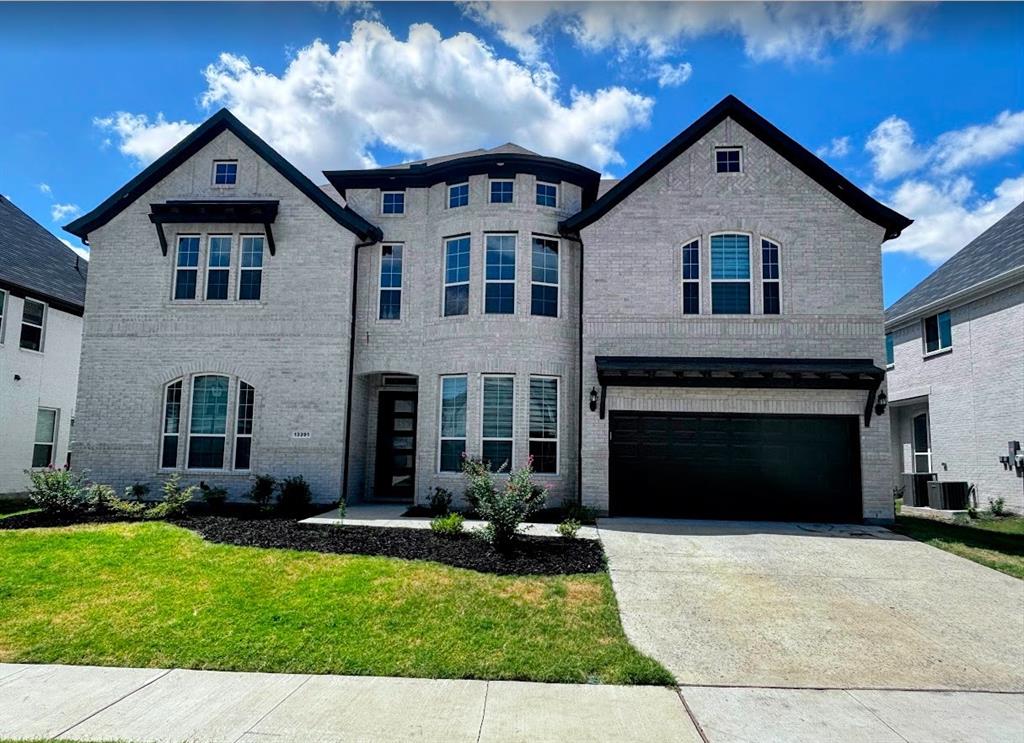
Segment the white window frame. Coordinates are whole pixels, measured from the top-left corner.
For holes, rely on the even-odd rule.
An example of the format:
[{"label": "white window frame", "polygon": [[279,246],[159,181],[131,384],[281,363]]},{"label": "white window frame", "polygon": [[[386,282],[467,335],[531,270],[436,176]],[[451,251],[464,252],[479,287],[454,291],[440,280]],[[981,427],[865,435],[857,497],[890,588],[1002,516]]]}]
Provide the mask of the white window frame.
[{"label": "white window frame", "polygon": [[[226,374],[214,372],[201,372],[190,375],[189,382],[188,417],[186,431],[187,437],[183,470],[190,472],[205,472],[218,473],[231,471],[231,466],[225,466],[226,462],[233,464],[233,449],[230,445],[229,425],[234,418],[232,387],[232,377]],[[193,434],[191,430],[192,422],[192,412],[195,394],[194,386],[197,379],[206,376],[222,377],[228,380],[227,389],[224,434]],[[192,440],[194,437],[201,438],[224,438],[224,444],[221,468],[191,468],[189,464]]]},{"label": "white window frame", "polygon": [[527,410],[528,456],[530,453],[530,443],[555,443],[555,471],[551,473],[535,473],[541,476],[556,477],[561,474],[560,463],[561,448],[560,443],[560,435],[562,418],[561,411],[561,384],[559,376],[547,375],[530,375],[528,382],[534,379],[543,380],[554,380],[556,393],[555,404],[556,420],[555,439],[530,437],[530,428],[529,417],[532,404],[531,389],[527,389]]},{"label": "white window frame", "polygon": [[[158,452],[158,470],[163,471],[173,471],[179,469],[180,451],[180,441],[182,434],[182,428],[186,419],[185,376],[171,381],[164,385],[161,414],[160,445]],[[178,432],[170,435],[167,430],[167,415],[169,392],[175,384],[180,385],[179,393]],[[163,457],[165,439],[172,436],[177,439],[175,449],[175,462],[173,466],[164,466]]]},{"label": "white window frame", "polygon": [[[469,313],[469,299],[473,260],[472,259],[472,237],[468,234],[463,234],[443,238],[444,247],[441,265],[442,276],[441,307],[441,317],[467,317]],[[448,282],[447,271],[447,260],[449,244],[464,239],[469,241],[469,250],[468,254],[470,259],[465,281]],[[446,310],[446,297],[448,287],[467,285],[467,313],[447,315]]]},{"label": "white window frame", "polygon": [[[406,209],[405,191],[397,190],[386,190],[381,192],[380,209],[380,213],[382,216],[391,217],[404,216]],[[384,209],[385,195],[394,195],[396,194],[402,194],[402,210],[399,212],[385,212]]]},{"label": "white window frame", "polygon": [[[463,441],[463,452],[468,454],[468,435],[469,407],[468,403],[469,395],[469,374],[449,374],[440,376],[439,386],[438,429],[438,440],[436,470],[438,474],[458,474],[459,470],[442,470],[442,445],[444,441]],[[444,385],[447,379],[464,379],[466,384],[467,403],[465,408],[464,425],[464,435],[461,437],[443,436],[443,427]]]},{"label": "white window frame", "polygon": [[[560,184],[558,183],[540,180],[538,179],[535,184],[534,199],[534,205],[543,208],[559,208],[560,202]],[[542,205],[537,203],[537,189],[541,186],[552,186],[555,190],[555,201],[554,205]]]},{"label": "white window frame", "polygon": [[50,441],[40,441],[36,440],[36,430],[33,431],[33,449],[32,454],[34,459],[35,446],[50,446],[50,456],[47,465],[33,466],[30,469],[41,470],[55,465],[55,461],[60,420],[60,409],[44,406],[37,406],[37,420],[34,428],[38,429],[38,412],[44,410],[53,411],[54,415],[53,420],[53,424]]},{"label": "white window frame", "polygon": [[[199,281],[201,271],[200,267],[203,262],[203,234],[191,233],[176,235],[172,277],[171,281],[170,294],[171,302],[199,302],[205,291],[203,283]],[[193,298],[176,298],[177,279],[179,271],[195,271],[195,292]],[[180,247],[182,240],[194,238],[198,240],[196,267],[179,267]]]},{"label": "white window frame", "polygon": [[[933,456],[931,448],[932,440],[930,428],[930,416],[928,412],[922,412],[915,415],[911,418],[911,432],[912,468],[912,474],[928,474],[933,472]],[[927,439],[928,449],[919,451],[917,448],[916,429],[916,421],[921,418],[924,418],[925,424],[925,432]],[[927,465],[927,469],[922,472],[917,469],[917,457],[926,457]]]},{"label": "white window frame", "polygon": [[[230,301],[232,295],[231,286],[234,252],[235,248],[234,234],[226,233],[209,233],[206,239],[206,268],[204,280],[204,290],[202,296],[202,301],[216,303]],[[228,284],[224,299],[210,299],[208,293],[210,282],[210,275],[211,271],[226,271]],[[227,238],[229,242],[228,258],[230,263],[225,267],[215,267],[211,266],[213,240]]]},{"label": "white window frame", "polygon": [[[19,328],[19,350],[26,352],[42,354],[45,350],[46,344],[46,331],[48,322],[49,306],[47,302],[27,296],[23,296],[23,301],[21,322]],[[21,331],[25,325],[35,328],[39,328],[40,334],[39,349],[29,349],[21,345]],[[39,326],[34,323],[26,321],[25,312],[25,303],[30,301],[38,304],[43,307],[42,323]]]},{"label": "white window frame", "polygon": [[[255,413],[256,407],[256,398],[255,387],[239,378],[236,381],[236,402],[234,414],[235,429],[234,441],[230,452],[231,462],[230,470],[236,472],[252,472],[252,443],[256,417]],[[247,385],[252,392],[252,410],[249,422],[249,434],[239,433],[241,418],[243,385]],[[249,466],[244,468],[236,468],[236,459],[238,448],[238,442],[242,439],[249,439]]]},{"label": "white window frame", "polygon": [[[759,242],[767,242],[774,246],[776,252],[778,257],[778,277],[774,279],[768,279],[764,277],[763,245],[759,246],[759,259],[758,263],[761,285],[761,300],[760,313],[769,316],[781,316],[784,310],[783,303],[783,297],[781,289],[781,278],[783,271],[782,251],[781,242],[770,237],[759,235]],[[778,293],[779,309],[778,313],[769,314],[764,312],[764,286],[767,284],[776,284],[778,287]]]},{"label": "white window frame", "polygon": [[[470,195],[469,180],[458,183],[448,184],[446,190],[446,208],[448,209],[461,208],[469,205],[470,201]],[[466,186],[466,203],[453,206],[452,203],[452,189]]]},{"label": "white window frame", "polygon": [[[516,196],[515,179],[511,178],[490,178],[488,181],[488,204],[515,204],[516,200]],[[492,200],[493,195],[492,186],[495,183],[512,183],[512,199],[508,202],[496,202]]]},{"label": "white window frame", "polygon": [[[886,370],[895,368],[895,340],[893,331],[885,334],[885,341],[886,349],[885,347],[886,359]],[[890,345],[892,349],[891,360],[889,351]]]},{"label": "white window frame", "polygon": [[[257,303],[263,301],[263,292],[264,284],[262,279],[267,247],[265,234],[261,233],[253,233],[251,234],[239,234],[238,239],[239,246],[236,288],[234,296],[237,301],[248,303],[249,302]],[[243,272],[260,272],[260,297],[257,299],[241,299],[242,279]],[[248,239],[259,239],[262,243],[260,267],[248,267],[244,266],[245,253],[245,241]]]},{"label": "white window frame", "polygon": [[[725,317],[746,317],[755,314],[754,291],[754,280],[755,266],[752,253],[755,241],[753,233],[740,230],[722,230],[708,234],[708,265],[707,269],[710,283],[709,291],[710,295],[708,308],[709,314]],[[713,284],[718,283],[739,283],[743,280],[735,279],[713,279],[713,252],[712,237],[724,235],[745,235],[748,239],[748,277],[745,281],[748,285],[748,302],[749,312],[740,314],[732,313],[714,313],[713,300]],[[760,266],[760,261],[756,264]]]},{"label": "white window frame", "polygon": [[[546,235],[534,233],[530,237],[529,255],[530,259],[530,317],[557,319],[562,317],[562,301],[561,280],[563,273],[562,258],[563,260],[561,239]],[[533,243],[534,239],[556,243],[558,282],[553,284],[547,282],[533,281]],[[554,286],[557,290],[557,302],[556,313],[554,317],[546,315],[534,315],[532,304],[532,289],[534,285],[543,286]]]},{"label": "white window frame", "polygon": [[[942,310],[923,317],[920,319],[921,335],[922,357],[926,358],[940,355],[952,352],[953,348],[952,327],[953,327],[951,310]],[[933,318],[935,318],[937,338],[939,345],[937,349],[929,351],[927,347],[927,321]],[[942,340],[941,327],[939,323],[939,317],[944,314],[949,315],[949,329],[950,331],[949,346],[941,346]]]},{"label": "white window frame", "polygon": [[[503,316],[516,316],[518,309],[516,285],[519,273],[519,247],[518,234],[514,232],[486,232],[484,236],[483,272],[484,286],[481,309],[482,313],[486,315]],[[513,279],[487,279],[487,267],[488,241],[489,237],[512,237],[514,245],[513,252]],[[488,313],[486,309],[487,289],[489,284],[511,284],[513,288],[513,309],[511,313]]]},{"label": "white window frame", "polygon": [[[218,159],[213,161],[211,176],[211,184],[216,188],[232,188],[236,186],[238,181],[238,159]],[[217,166],[220,164],[235,164],[235,179],[233,183],[216,183],[217,171]]]},{"label": "white window frame", "polygon": [[[703,272],[702,240],[699,236],[685,241],[681,245],[679,251],[680,262],[679,267],[679,275],[681,283],[680,294],[680,313],[685,317],[699,316],[703,314],[704,306],[701,285],[701,279]],[[684,278],[685,260],[685,249],[696,242],[698,259],[697,266],[697,279],[691,279]],[[697,295],[698,309],[697,313],[685,313],[685,286],[694,283],[697,287]]]},{"label": "white window frame", "polygon": [[0,289],[0,345],[3,345],[5,336],[4,332],[6,318],[9,313],[10,301],[10,295],[8,291]]},{"label": "white window frame", "polygon": [[[393,242],[391,243],[382,243],[378,255],[379,259],[377,275],[378,275],[378,281],[376,319],[380,322],[401,322],[404,299],[405,258],[404,247],[404,243]],[[400,278],[400,282],[398,287],[384,287],[382,282],[383,274],[384,248],[400,248],[402,255],[402,272]],[[381,299],[384,291],[399,291],[399,318],[381,318]]]},{"label": "white window frame", "polygon": [[[516,441],[516,387],[514,374],[481,374],[480,403],[480,425],[481,457],[484,457],[484,443],[489,441],[504,442],[511,442],[511,447],[508,465],[508,469],[505,474],[511,473],[515,469]],[[487,379],[510,379],[512,383],[512,408],[511,413],[512,427],[511,438],[484,436],[484,424],[486,392],[486,383]],[[505,463],[497,463],[498,469]],[[497,469],[492,469],[491,472],[497,472]]]},{"label": "white window frame", "polygon": [[[714,146],[713,162],[713,166],[715,174],[720,175],[734,175],[743,173],[745,164],[743,149],[741,146]],[[722,171],[718,170],[718,152],[738,152],[739,169],[736,171]]]}]

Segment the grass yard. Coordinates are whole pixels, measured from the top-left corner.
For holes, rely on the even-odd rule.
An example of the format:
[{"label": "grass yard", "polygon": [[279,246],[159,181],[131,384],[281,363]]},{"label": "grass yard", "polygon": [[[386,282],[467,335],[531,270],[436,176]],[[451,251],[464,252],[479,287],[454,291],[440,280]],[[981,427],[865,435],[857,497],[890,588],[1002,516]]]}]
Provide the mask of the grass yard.
[{"label": "grass yard", "polygon": [[960,525],[898,514],[893,530],[918,540],[1018,578],[1024,579],[1024,517],[982,518]]},{"label": "grass yard", "polygon": [[624,637],[608,574],[531,577],[493,576],[422,561],[240,547],[207,543],[190,531],[166,523],[150,522],[0,531],[0,662],[62,663],[231,670],[641,684],[670,684],[673,678],[659,664],[636,651]]}]

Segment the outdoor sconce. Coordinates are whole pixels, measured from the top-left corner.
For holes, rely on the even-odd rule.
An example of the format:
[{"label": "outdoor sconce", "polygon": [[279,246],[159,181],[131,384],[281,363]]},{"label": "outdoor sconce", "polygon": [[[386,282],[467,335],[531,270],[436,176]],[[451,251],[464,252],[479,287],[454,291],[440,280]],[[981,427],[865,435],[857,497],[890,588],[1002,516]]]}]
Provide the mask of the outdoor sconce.
[{"label": "outdoor sconce", "polygon": [[597,407],[598,397],[598,392],[596,387],[592,387],[589,397],[589,407],[591,412],[595,411]]},{"label": "outdoor sconce", "polygon": [[879,416],[883,414],[887,407],[887,396],[885,391],[880,391],[875,402],[874,409],[875,414]]}]

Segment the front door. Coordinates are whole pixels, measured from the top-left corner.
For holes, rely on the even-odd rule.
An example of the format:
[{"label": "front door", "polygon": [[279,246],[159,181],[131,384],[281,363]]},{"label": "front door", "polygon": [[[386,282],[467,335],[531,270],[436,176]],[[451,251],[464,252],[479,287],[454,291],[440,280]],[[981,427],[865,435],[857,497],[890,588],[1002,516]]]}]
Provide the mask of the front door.
[{"label": "front door", "polygon": [[412,501],[414,494],[417,392],[380,392],[378,410],[377,459],[375,483],[375,498]]}]

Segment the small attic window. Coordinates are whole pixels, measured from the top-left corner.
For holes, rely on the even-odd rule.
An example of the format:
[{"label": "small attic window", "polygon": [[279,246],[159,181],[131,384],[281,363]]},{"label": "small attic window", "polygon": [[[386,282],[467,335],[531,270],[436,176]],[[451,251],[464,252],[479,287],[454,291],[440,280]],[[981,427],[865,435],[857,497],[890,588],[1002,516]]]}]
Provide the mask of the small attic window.
[{"label": "small attic window", "polygon": [[741,172],[742,168],[741,155],[741,148],[735,147],[721,147],[715,149],[716,173],[736,173]]},{"label": "small attic window", "polygon": [[236,185],[237,176],[237,161],[222,160],[214,162],[213,185],[224,186]]}]

